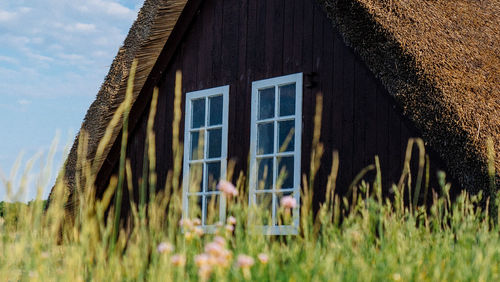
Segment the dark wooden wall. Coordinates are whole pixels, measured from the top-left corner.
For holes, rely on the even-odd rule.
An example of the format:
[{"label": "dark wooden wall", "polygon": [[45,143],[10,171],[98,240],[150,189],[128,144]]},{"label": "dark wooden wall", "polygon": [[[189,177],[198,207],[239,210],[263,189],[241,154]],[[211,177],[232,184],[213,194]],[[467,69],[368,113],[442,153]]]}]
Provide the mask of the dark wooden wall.
[{"label": "dark wooden wall", "polygon": [[[167,172],[172,169],[173,161],[172,148],[172,127],[175,71],[182,70],[183,76],[182,93],[230,84],[228,157],[236,161],[236,176],[240,170],[246,173],[250,139],[251,85],[253,81],[299,72],[304,72],[305,76],[303,97],[302,172],[308,174],[313,130],[313,123],[316,95],[323,94],[323,107],[321,137],[326,149],[315,187],[317,199],[321,200],[332,160],[332,152],[336,150],[340,153],[340,170],[337,183],[338,191],[345,193],[347,188],[358,172],[368,165],[374,163],[374,156],[378,154],[381,163],[384,189],[388,191],[392,182],[398,181],[402,171],[404,155],[409,137],[419,137],[418,131],[402,115],[391,97],[362,61],[344,43],[317,3],[313,0],[205,0],[192,22],[173,58],[165,68],[164,74],[159,84],[160,92],[157,116],[155,124],[158,178],[158,187],[163,187],[166,180]],[[148,107],[131,133],[127,153],[131,160],[135,186],[142,175],[145,137]],[[431,151],[431,176],[435,175],[435,170],[443,168],[442,162]],[[179,129],[183,138],[184,119]],[[115,160],[114,174],[119,168]],[[373,174],[369,174],[368,179],[373,179]]]}]

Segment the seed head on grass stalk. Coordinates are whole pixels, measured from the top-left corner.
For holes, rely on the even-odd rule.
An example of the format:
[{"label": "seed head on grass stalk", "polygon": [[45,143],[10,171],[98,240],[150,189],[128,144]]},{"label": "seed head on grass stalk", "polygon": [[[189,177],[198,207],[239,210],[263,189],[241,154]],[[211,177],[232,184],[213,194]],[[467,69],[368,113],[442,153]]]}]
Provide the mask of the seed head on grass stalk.
[{"label": "seed head on grass stalk", "polygon": [[132,64],[128,79],[127,88],[126,94],[124,102],[125,108],[123,115],[122,138],[120,154],[119,168],[118,177],[118,181],[115,198],[115,207],[114,218],[113,231],[111,239],[111,250],[113,251],[117,240],[120,228],[121,211],[123,188],[124,183],[125,179],[125,171],[126,153],[128,137],[128,128],[129,116],[133,95],[133,87],[135,75],[135,72],[137,68],[137,60],[134,60]]}]

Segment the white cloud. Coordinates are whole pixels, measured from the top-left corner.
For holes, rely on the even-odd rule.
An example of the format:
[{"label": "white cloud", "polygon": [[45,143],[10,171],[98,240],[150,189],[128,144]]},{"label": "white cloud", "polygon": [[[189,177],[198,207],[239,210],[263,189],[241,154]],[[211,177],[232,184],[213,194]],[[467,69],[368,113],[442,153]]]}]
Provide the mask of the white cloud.
[{"label": "white cloud", "polygon": [[35,44],[43,44],[44,42],[44,38],[42,37],[34,37],[30,39],[30,43],[31,42]]},{"label": "white cloud", "polygon": [[94,57],[105,57],[110,55],[110,53],[109,52],[105,52],[100,50],[98,50],[92,53],[93,58]]},{"label": "white cloud", "polygon": [[28,7],[20,7],[19,10],[19,12],[24,14],[28,13],[32,11],[32,8]]},{"label": "white cloud", "polygon": [[75,30],[78,31],[88,32],[93,31],[97,28],[96,27],[94,24],[76,23],[74,27]]},{"label": "white cloud", "polygon": [[18,62],[18,60],[14,58],[6,56],[0,56],[0,62],[4,62],[12,64],[17,64]]},{"label": "white cloud", "polygon": [[90,0],[77,8],[82,12],[103,13],[112,16],[127,18],[135,17],[136,13],[132,10],[118,3],[113,1],[99,0]]},{"label": "white cloud", "polygon": [[6,11],[4,10],[0,10],[0,22],[7,22],[12,20],[16,18],[17,17],[17,13],[13,12]]},{"label": "white cloud", "polygon": [[27,44],[31,41],[29,40],[31,39],[26,36],[19,35],[8,33],[4,34],[0,34],[0,41],[4,47],[6,46],[10,46],[16,48],[24,48],[26,44]]},{"label": "white cloud", "polygon": [[31,101],[26,99],[21,99],[17,101],[19,105],[27,105],[31,104]]},{"label": "white cloud", "polygon": [[62,45],[58,44],[51,44],[47,46],[47,49],[52,52],[53,51],[60,51],[64,49],[64,47]]},{"label": "white cloud", "polygon": [[25,55],[30,58],[42,62],[50,62],[54,61],[54,59],[50,57],[46,56],[36,53],[35,53],[30,50],[28,50]]}]

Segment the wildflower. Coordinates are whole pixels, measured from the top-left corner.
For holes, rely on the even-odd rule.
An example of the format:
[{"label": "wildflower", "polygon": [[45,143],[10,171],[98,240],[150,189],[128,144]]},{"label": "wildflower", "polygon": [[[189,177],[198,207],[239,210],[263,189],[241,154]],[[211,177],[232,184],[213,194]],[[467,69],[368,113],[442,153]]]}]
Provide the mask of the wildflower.
[{"label": "wildflower", "polygon": [[225,267],[223,268],[229,267],[231,259],[232,259],[232,255],[231,251],[227,250],[228,249],[223,249],[219,255],[215,258],[215,262],[218,266]]},{"label": "wildflower", "polygon": [[198,218],[194,218],[192,221],[193,224],[197,226],[201,225],[201,220]]},{"label": "wildflower", "polygon": [[157,247],[157,251],[160,253],[170,253],[174,250],[174,246],[171,244],[167,242],[161,242]]},{"label": "wildflower", "polygon": [[205,252],[211,255],[217,256],[221,254],[224,247],[214,242],[210,242],[212,243],[208,243],[205,247]]},{"label": "wildflower", "polygon": [[230,216],[227,221],[229,223],[227,224],[235,225],[237,222],[235,217],[231,216]]},{"label": "wildflower", "polygon": [[296,199],[291,196],[286,196],[281,199],[281,205],[286,209],[291,209],[295,208],[297,204]]},{"label": "wildflower", "polygon": [[200,280],[205,281],[209,279],[212,271],[212,267],[209,265],[201,265],[203,266],[199,267],[198,273]]},{"label": "wildflower", "polygon": [[184,218],[179,221],[179,226],[187,228],[185,227],[191,227],[193,226],[193,222],[189,219],[184,219]]},{"label": "wildflower", "polygon": [[198,267],[209,264],[210,260],[210,258],[208,254],[202,253],[204,254],[196,255],[194,259],[195,263]]},{"label": "wildflower", "polygon": [[194,233],[199,236],[202,236],[204,233],[203,228],[197,226],[197,227],[194,228]]},{"label": "wildflower", "polygon": [[246,255],[240,254],[237,259],[237,266],[241,268],[247,269],[251,267],[254,263],[254,259],[251,257]]},{"label": "wildflower", "polygon": [[238,191],[237,190],[233,184],[229,182],[221,179],[217,186],[217,189],[221,191],[227,196],[231,197],[232,196],[236,196],[238,195]]},{"label": "wildflower", "polygon": [[171,262],[174,266],[178,266],[181,267],[185,265],[186,261],[186,257],[184,255],[180,254],[176,254],[171,257]]},{"label": "wildflower", "polygon": [[185,232],[185,239],[189,241],[192,239],[193,239],[194,235],[193,233],[188,231],[189,232]]},{"label": "wildflower", "polygon": [[228,223],[225,227],[226,231],[230,232],[230,233],[234,231],[234,226],[229,224]]},{"label": "wildflower", "polygon": [[258,256],[258,258],[261,264],[267,264],[269,260],[269,259],[268,255],[264,253],[260,253]]},{"label": "wildflower", "polygon": [[222,247],[224,247],[226,243],[226,241],[223,237],[217,236],[216,236],[213,241],[215,243],[221,246]]}]

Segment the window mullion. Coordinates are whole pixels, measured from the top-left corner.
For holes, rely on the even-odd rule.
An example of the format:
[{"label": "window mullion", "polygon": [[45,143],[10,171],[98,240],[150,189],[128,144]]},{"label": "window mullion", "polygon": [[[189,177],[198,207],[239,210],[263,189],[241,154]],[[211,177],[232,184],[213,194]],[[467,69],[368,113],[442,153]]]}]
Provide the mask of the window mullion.
[{"label": "window mullion", "polygon": [[[272,188],[275,192],[276,188],[277,177],[278,175],[277,171],[278,167],[277,160],[277,154],[279,149],[278,142],[279,144],[278,135],[278,124],[277,119],[279,115],[278,113],[279,105],[279,89],[276,84],[274,88],[275,90],[275,100],[274,119],[273,123],[274,127],[273,137],[274,141],[273,155],[273,186]],[[276,193],[272,192],[272,224],[273,226],[277,224],[276,216],[277,208],[276,197]]]},{"label": "window mullion", "polygon": [[208,154],[208,132],[207,128],[209,123],[208,122],[209,112],[208,114],[209,107],[208,105],[209,101],[207,97],[205,97],[205,118],[204,116],[205,122],[205,128],[203,129],[204,133],[203,159],[203,166],[202,170],[203,170],[202,178],[203,200],[202,204],[203,208],[202,213],[202,224],[204,225],[206,224],[207,208],[207,199],[206,194],[208,182],[207,172],[206,157]]},{"label": "window mullion", "polygon": [[208,104],[209,102],[207,98],[205,98],[205,126],[206,124],[204,131],[204,149],[203,160],[205,160],[207,159],[208,151],[208,131],[207,129],[209,120],[208,122],[209,113],[208,112],[209,108]]}]

